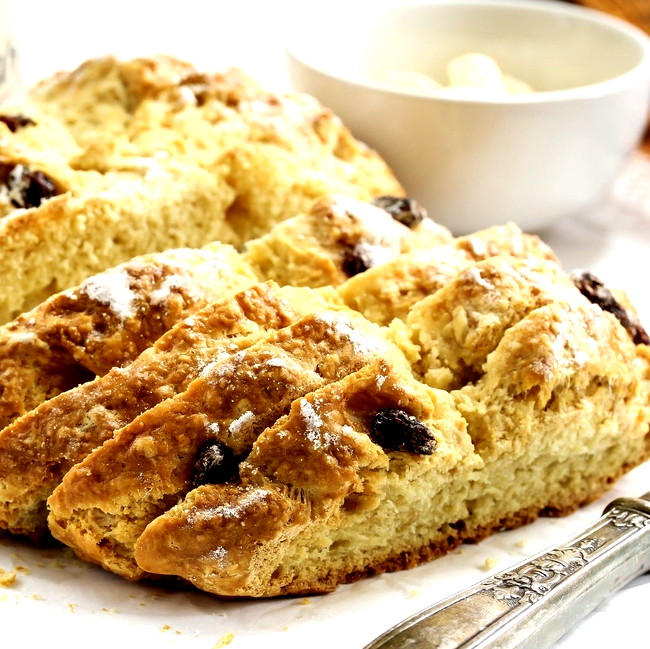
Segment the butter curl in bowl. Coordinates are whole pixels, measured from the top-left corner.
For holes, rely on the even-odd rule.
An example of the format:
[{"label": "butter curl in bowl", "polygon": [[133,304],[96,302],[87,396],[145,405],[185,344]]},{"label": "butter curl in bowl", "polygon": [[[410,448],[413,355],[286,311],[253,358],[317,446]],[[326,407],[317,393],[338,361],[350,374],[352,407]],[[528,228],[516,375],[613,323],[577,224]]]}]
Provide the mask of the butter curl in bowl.
[{"label": "butter curl in bowl", "polygon": [[[442,0],[416,3],[390,3],[333,10],[319,17],[319,29],[296,29],[289,38],[288,57],[291,82],[299,89],[314,95],[340,115],[353,132],[385,157],[410,195],[425,206],[431,217],[459,234],[511,221],[528,230],[541,230],[558,219],[587,211],[602,198],[626,159],[639,142],[646,124],[650,93],[650,38],[629,23],[597,11],[561,3],[530,0]],[[454,63],[461,77],[471,75],[472,64],[488,76],[485,87],[454,81]]]}]

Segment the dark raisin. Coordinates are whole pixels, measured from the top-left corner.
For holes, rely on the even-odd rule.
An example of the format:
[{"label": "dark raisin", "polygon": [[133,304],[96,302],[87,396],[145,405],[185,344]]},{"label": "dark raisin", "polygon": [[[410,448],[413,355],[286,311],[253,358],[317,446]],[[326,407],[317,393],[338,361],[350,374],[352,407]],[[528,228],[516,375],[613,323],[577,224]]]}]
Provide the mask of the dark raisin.
[{"label": "dark raisin", "polygon": [[25,208],[38,207],[42,201],[55,196],[58,192],[56,185],[52,179],[44,173],[38,170],[33,171],[23,165],[16,165],[10,172],[8,176],[7,183],[9,193],[9,197],[13,206],[19,208]]},{"label": "dark raisin", "polygon": [[414,200],[390,196],[380,196],[372,201],[372,204],[384,210],[390,214],[393,219],[409,228],[413,228],[422,222],[427,216],[426,210]]},{"label": "dark raisin", "polygon": [[579,290],[585,297],[605,311],[612,313],[626,330],[635,344],[650,344],[650,337],[636,317],[624,309],[618,302],[604,283],[591,273],[586,272],[575,272],[572,276],[574,283]]},{"label": "dark raisin", "polygon": [[0,115],[0,122],[5,124],[8,127],[10,131],[14,133],[20,128],[28,126],[32,126],[36,124],[36,122],[30,118],[19,114],[15,115]]},{"label": "dark raisin", "polygon": [[344,272],[350,277],[352,277],[367,270],[373,266],[372,259],[366,250],[361,246],[355,246],[345,250],[343,254],[342,267]]},{"label": "dark raisin", "polygon": [[376,412],[371,424],[371,438],[384,449],[390,451],[402,451],[424,455],[431,455],[436,447],[436,441],[431,431],[420,421],[415,417],[400,409],[388,408]]},{"label": "dark raisin", "polygon": [[208,484],[217,484],[231,481],[238,476],[239,460],[234,453],[229,447],[217,440],[212,439],[205,442],[198,451],[193,474],[191,481],[191,487],[195,488],[201,485]]}]

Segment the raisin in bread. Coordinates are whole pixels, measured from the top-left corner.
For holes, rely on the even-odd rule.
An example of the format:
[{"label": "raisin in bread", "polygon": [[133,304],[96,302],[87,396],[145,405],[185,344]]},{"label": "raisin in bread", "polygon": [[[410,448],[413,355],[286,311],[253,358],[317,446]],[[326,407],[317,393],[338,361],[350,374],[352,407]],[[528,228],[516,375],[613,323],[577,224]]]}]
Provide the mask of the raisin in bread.
[{"label": "raisin in bread", "polygon": [[184,62],[163,56],[122,62],[109,58],[88,61],[72,72],[61,73],[35,87],[24,100],[0,106],[0,240],[3,250],[0,273],[5,279],[0,297],[0,322],[5,322],[53,294],[134,256],[173,247],[199,247],[216,240],[237,245],[267,232],[273,224],[306,210],[317,197],[337,193],[367,199],[383,194],[400,194],[403,190],[381,158],[353,137],[336,116],[309,97],[293,93],[279,94],[265,90],[237,69],[221,74],[203,74]]}]

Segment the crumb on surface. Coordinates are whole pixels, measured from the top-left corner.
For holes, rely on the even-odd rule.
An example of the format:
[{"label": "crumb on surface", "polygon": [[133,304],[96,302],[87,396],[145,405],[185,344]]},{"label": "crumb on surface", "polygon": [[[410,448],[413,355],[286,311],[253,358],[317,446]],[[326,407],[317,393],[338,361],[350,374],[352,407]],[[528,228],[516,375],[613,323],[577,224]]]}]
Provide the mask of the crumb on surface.
[{"label": "crumb on surface", "polygon": [[220,649],[232,643],[234,639],[234,632],[228,632],[221,637],[216,643],[213,647],[213,649]]},{"label": "crumb on surface", "polygon": [[487,557],[481,567],[484,570],[491,570],[497,566],[498,562],[497,558],[491,557]]},{"label": "crumb on surface", "polygon": [[15,583],[17,578],[18,572],[16,568],[6,571],[0,567],[0,587],[8,588],[13,586]]}]

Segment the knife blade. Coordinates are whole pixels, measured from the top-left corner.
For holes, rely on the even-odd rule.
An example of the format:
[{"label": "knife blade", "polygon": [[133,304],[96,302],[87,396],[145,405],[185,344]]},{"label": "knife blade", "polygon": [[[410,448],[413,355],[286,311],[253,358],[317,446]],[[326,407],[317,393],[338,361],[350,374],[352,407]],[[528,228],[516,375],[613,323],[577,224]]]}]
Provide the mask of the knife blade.
[{"label": "knife blade", "polygon": [[650,492],[638,498],[617,498],[608,505],[600,519],[562,544],[545,550],[530,558],[471,586],[419,612],[393,627],[368,644],[364,649],[544,649],[551,646],[608,596],[650,568]]}]

